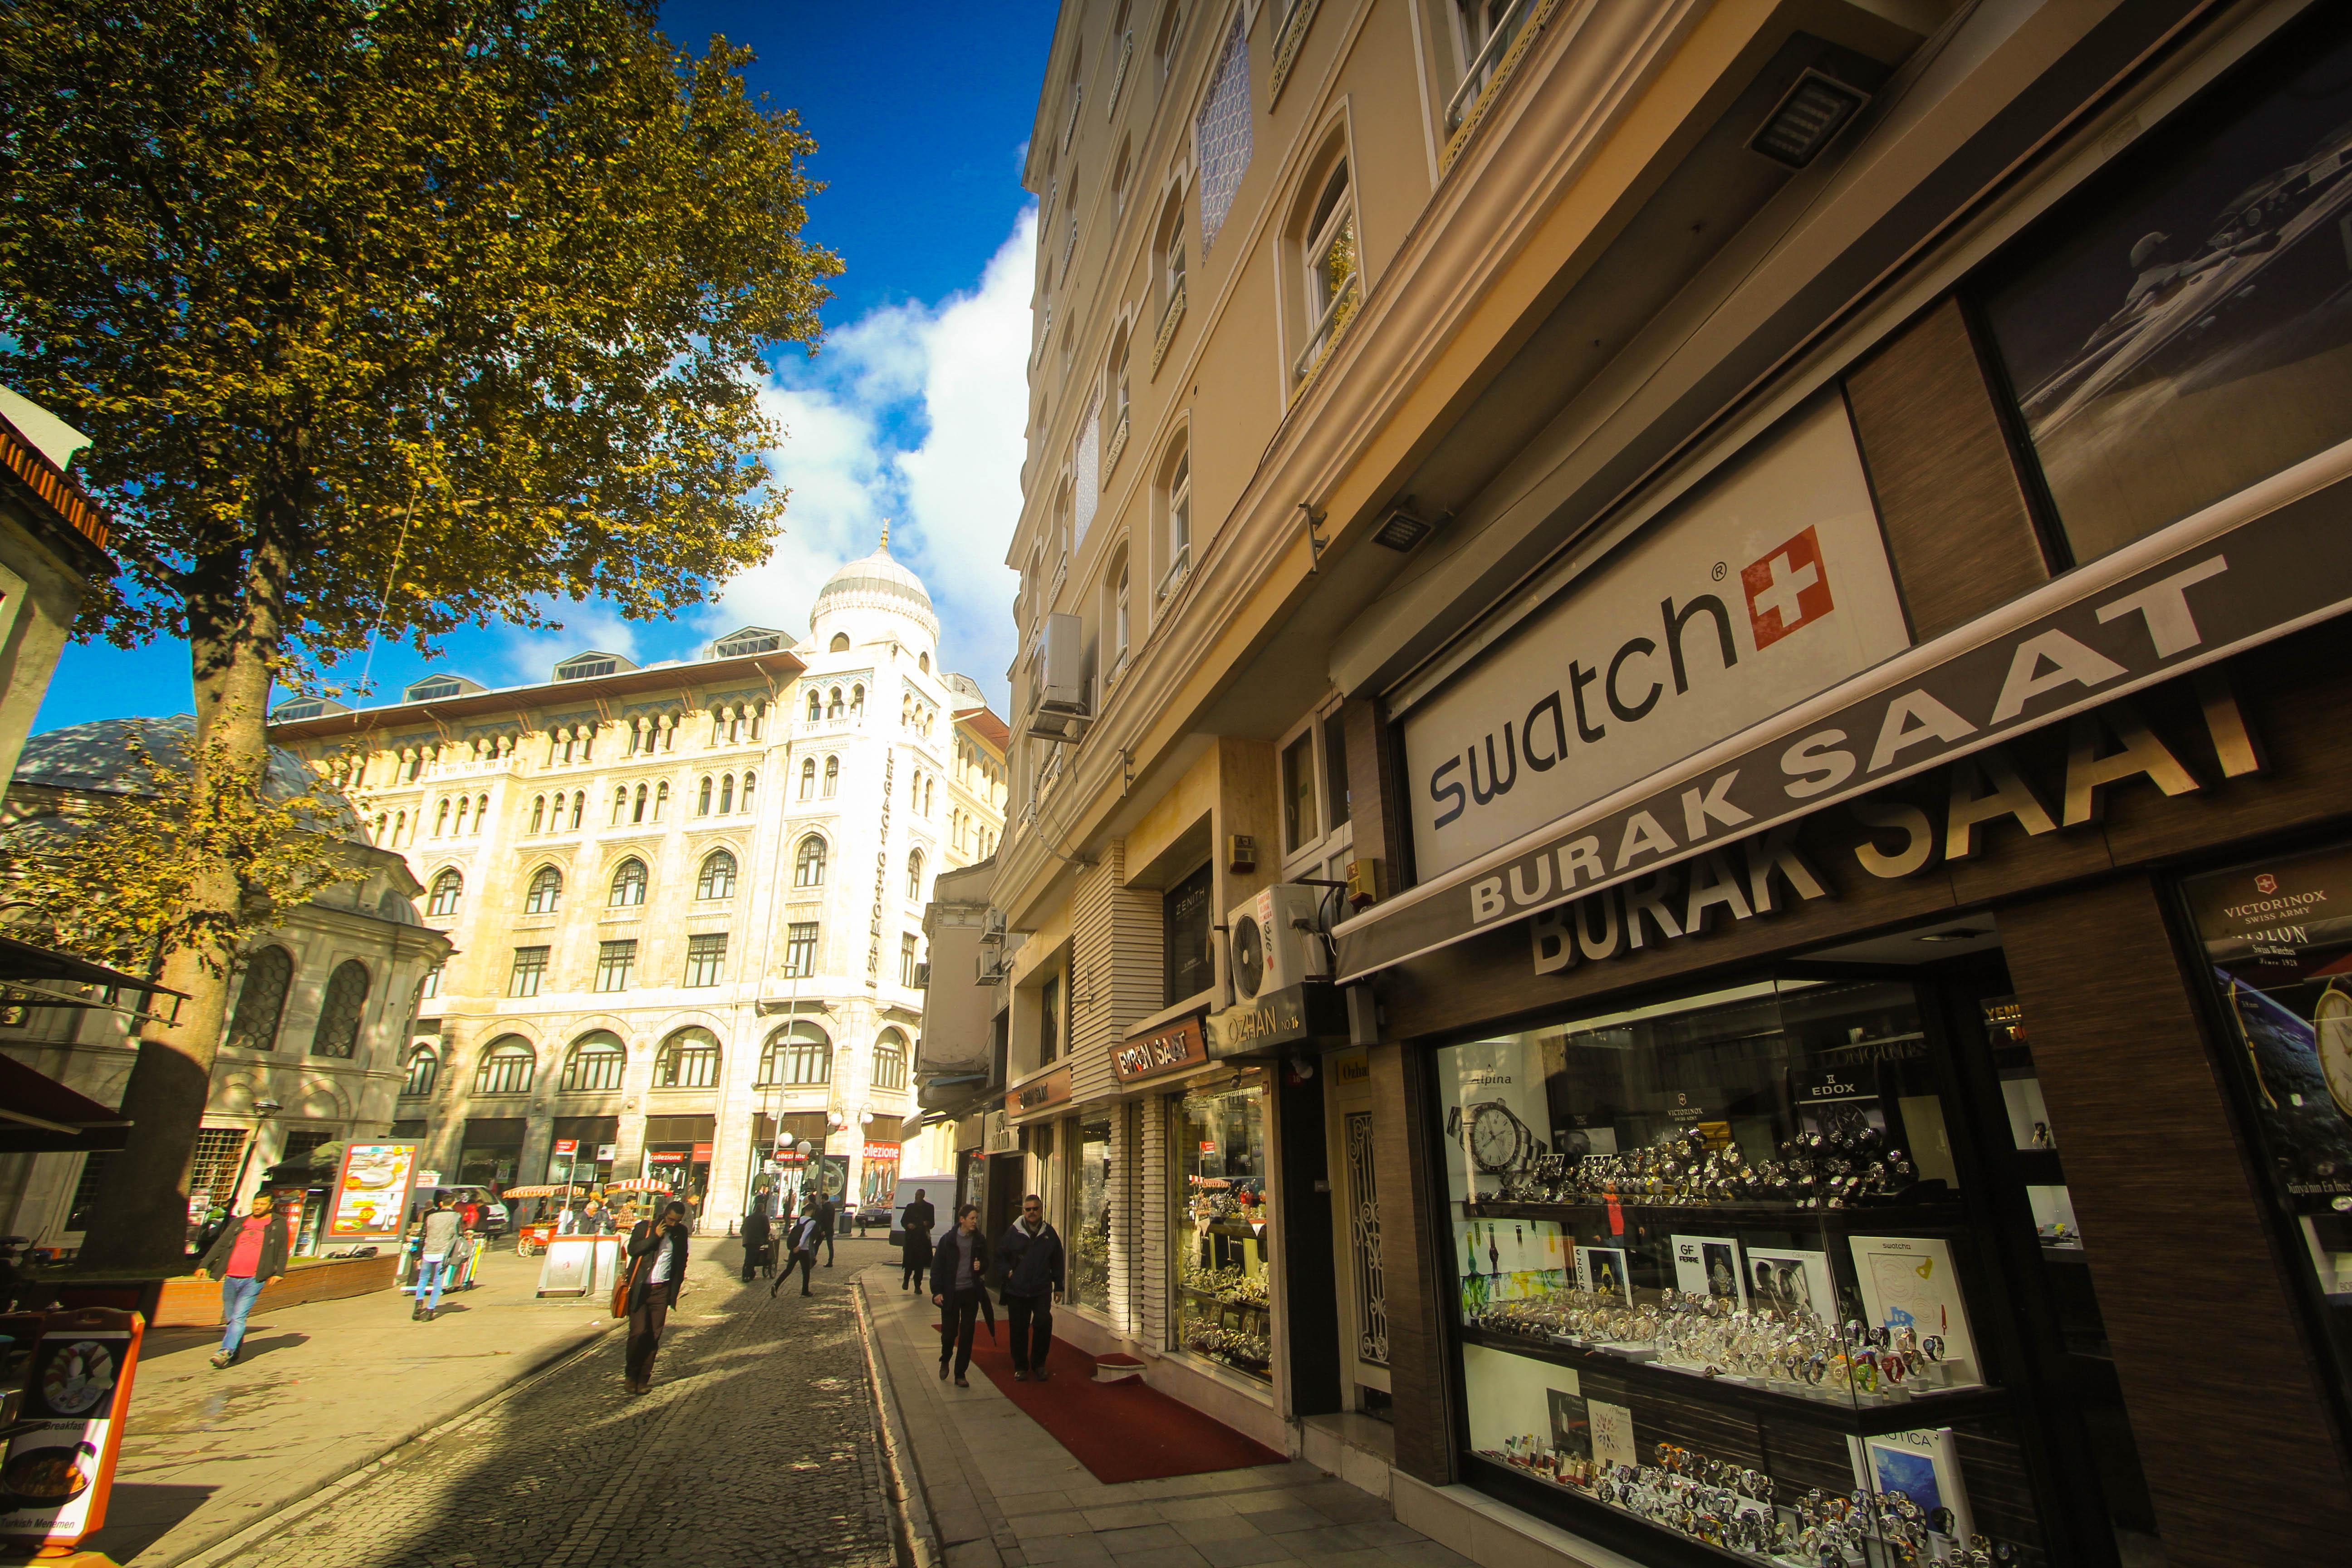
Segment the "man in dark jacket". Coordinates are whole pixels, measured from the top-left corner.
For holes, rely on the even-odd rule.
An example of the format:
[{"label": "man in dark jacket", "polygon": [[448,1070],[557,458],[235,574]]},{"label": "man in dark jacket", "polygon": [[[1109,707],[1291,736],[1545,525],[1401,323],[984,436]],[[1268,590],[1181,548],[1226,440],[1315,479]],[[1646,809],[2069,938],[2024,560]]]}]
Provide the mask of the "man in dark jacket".
[{"label": "man in dark jacket", "polygon": [[631,1281],[625,1300],[630,1327],[625,1363],[625,1378],[631,1394],[649,1393],[652,1368],[669,1308],[676,1303],[684,1280],[688,1260],[688,1228],[686,1204],[673,1200],[655,1218],[639,1222],[632,1228],[626,1246]]},{"label": "man in dark jacket", "polygon": [[753,1279],[755,1271],[762,1266],[772,1239],[772,1225],[762,1199],[755,1199],[752,1208],[741,1223],[741,1237],[743,1245],[742,1282],[749,1282]]},{"label": "man in dark jacket", "polygon": [[955,1386],[966,1388],[975,1322],[985,1301],[990,1249],[985,1237],[979,1230],[979,1205],[965,1204],[957,1212],[957,1226],[934,1248],[930,1285],[932,1299],[941,1310],[940,1379],[948,1378],[952,1357]]},{"label": "man in dark jacket", "polygon": [[935,1211],[926,1199],[923,1189],[919,1189],[904,1209],[900,1226],[902,1237],[902,1290],[913,1289],[929,1268],[932,1248],[930,1233],[935,1222]]},{"label": "man in dark jacket", "polygon": [[1052,1303],[1060,1300],[1064,1285],[1064,1248],[1057,1231],[1043,1218],[1041,1197],[1031,1194],[1023,1199],[1022,1213],[997,1245],[997,1255],[1003,1268],[1003,1293],[1007,1312],[1015,1381],[1046,1381],[1045,1362],[1051,1345]]},{"label": "man in dark jacket", "polygon": [[283,1277],[290,1249],[289,1227],[286,1217],[276,1213],[270,1195],[257,1193],[245,1217],[221,1230],[199,1265],[200,1271],[211,1274],[221,1281],[225,1333],[220,1348],[210,1359],[215,1369],[233,1365],[240,1352],[248,1313],[263,1287]]},{"label": "man in dark jacket", "polygon": [[836,1204],[831,1193],[826,1193],[822,1198],[815,1211],[816,1238],[824,1246],[825,1252],[825,1268],[834,1267],[834,1246],[837,1209]]}]

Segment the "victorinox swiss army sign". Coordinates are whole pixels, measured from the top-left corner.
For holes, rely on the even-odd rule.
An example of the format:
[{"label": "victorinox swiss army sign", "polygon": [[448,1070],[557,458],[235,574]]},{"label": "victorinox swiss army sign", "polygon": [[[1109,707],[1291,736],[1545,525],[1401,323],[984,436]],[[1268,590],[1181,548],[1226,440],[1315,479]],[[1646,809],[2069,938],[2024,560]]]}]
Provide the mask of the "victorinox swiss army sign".
[{"label": "victorinox swiss army sign", "polygon": [[1415,870],[1423,880],[1459,866],[1892,656],[1908,641],[1874,512],[1842,405],[1826,401],[1784,426],[1592,571],[1402,722],[1413,806]]}]

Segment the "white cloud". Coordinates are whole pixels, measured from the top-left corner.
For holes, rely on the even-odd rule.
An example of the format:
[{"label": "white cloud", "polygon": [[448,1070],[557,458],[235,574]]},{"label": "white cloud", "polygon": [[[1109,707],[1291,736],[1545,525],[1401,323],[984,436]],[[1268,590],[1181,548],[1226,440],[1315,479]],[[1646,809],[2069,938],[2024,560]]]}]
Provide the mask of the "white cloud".
[{"label": "white cloud", "polygon": [[892,519],[892,552],[923,577],[942,616],[942,664],[974,677],[1004,710],[1004,674],[1014,651],[1011,606],[1018,579],[1002,563],[1020,511],[1019,472],[1024,455],[1035,212],[1031,207],[988,264],[976,288],[931,306],[910,302],[883,307],[831,333],[818,359],[782,365],[761,395],[768,413],[785,428],[785,440],[767,455],[770,469],[790,490],[783,537],[764,564],[740,574],[698,621],[714,633],[751,621],[803,633],[816,592],[833,569],[874,549],[885,517]]},{"label": "white cloud", "polygon": [[562,625],[560,630],[535,633],[518,629],[507,630],[496,641],[497,668],[478,671],[464,668],[462,660],[450,661],[457,670],[491,686],[543,682],[551,679],[553,666],[564,658],[592,649],[618,654],[637,661],[643,626],[625,619],[606,605],[593,603],[546,607]]}]

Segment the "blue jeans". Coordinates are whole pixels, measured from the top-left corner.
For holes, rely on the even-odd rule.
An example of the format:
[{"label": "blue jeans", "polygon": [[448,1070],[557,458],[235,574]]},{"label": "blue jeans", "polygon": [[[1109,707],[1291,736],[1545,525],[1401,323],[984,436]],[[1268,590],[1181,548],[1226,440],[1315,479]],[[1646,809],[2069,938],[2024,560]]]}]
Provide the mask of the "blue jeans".
[{"label": "blue jeans", "polygon": [[412,1292],[422,1303],[428,1313],[436,1309],[444,1289],[456,1266],[446,1259],[420,1258]]},{"label": "blue jeans", "polygon": [[226,1277],[222,1281],[223,1310],[226,1330],[220,1352],[233,1360],[237,1353],[245,1334],[248,1314],[265,1282],[254,1277]]}]

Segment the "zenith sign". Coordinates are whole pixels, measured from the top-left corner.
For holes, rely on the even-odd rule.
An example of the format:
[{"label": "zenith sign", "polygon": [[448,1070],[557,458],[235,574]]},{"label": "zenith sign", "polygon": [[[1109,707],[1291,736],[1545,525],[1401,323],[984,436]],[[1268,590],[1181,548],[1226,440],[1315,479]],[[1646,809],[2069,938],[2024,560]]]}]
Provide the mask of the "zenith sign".
[{"label": "zenith sign", "polygon": [[1814,528],[1809,528],[1745,568],[1741,574],[1756,646],[1759,650],[1829,613],[1834,606]]}]

